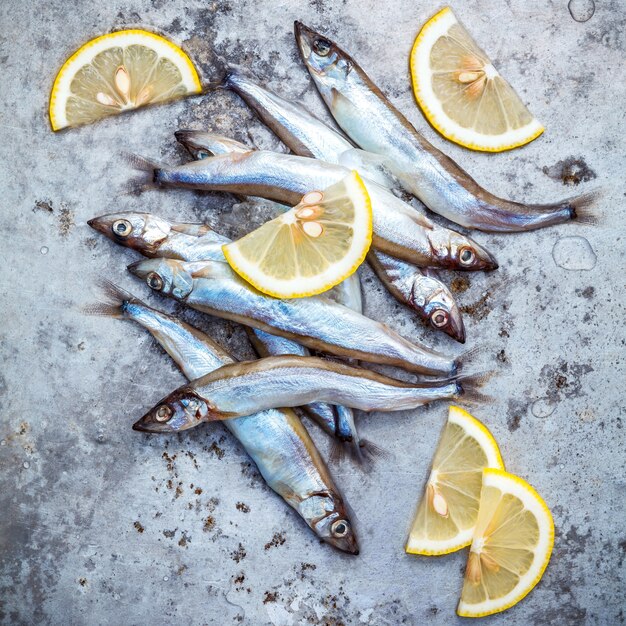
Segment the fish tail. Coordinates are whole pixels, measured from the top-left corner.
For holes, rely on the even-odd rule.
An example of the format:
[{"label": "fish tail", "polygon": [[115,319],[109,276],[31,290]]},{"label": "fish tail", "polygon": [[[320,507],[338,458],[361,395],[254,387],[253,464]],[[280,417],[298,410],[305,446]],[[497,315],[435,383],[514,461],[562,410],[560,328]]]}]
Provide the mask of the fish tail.
[{"label": "fish tail", "polygon": [[597,206],[597,203],[602,194],[601,190],[597,189],[572,198],[567,201],[572,218],[576,223],[588,225],[597,225],[601,220],[601,216]]},{"label": "fish tail", "polygon": [[143,173],[129,180],[124,187],[124,193],[127,195],[140,195],[145,191],[160,187],[159,182],[158,173],[164,166],[158,162],[133,153],[123,152],[122,159],[133,169]]},{"label": "fish tail", "polygon": [[203,85],[203,92],[213,91],[223,89],[228,89],[228,76],[232,70],[231,64],[222,57],[220,56],[215,59],[213,63],[215,67],[215,78],[209,82]]},{"label": "fish tail", "polygon": [[484,385],[490,380],[494,372],[483,372],[464,376],[461,376],[456,379],[456,383],[459,390],[459,395],[461,395],[464,402],[470,404],[482,404],[494,400],[491,396],[484,394],[481,390]]},{"label": "fish tail", "polygon": [[126,317],[126,308],[129,303],[134,303],[143,304],[139,299],[107,279],[102,278],[96,283],[102,293],[103,299],[94,303],[88,304],[81,309],[85,315],[111,317],[118,319],[122,319]]},{"label": "fish tail", "polygon": [[456,370],[457,374],[463,371],[467,365],[469,363],[476,360],[476,357],[485,352],[485,348],[481,346],[477,346],[463,353],[460,357],[455,360]]},{"label": "fish tail", "polygon": [[361,439],[358,441],[346,442],[335,438],[332,443],[329,455],[329,462],[332,464],[339,464],[348,458],[353,462],[361,467],[364,471],[370,471],[379,459],[387,458],[391,455],[388,451],[367,439]]}]

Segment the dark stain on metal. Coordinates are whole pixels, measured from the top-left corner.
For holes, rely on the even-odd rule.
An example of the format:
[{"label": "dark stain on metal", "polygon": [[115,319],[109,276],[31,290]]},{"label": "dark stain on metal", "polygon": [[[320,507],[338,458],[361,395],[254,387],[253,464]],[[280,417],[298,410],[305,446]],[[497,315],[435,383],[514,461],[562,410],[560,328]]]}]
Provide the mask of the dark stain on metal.
[{"label": "dark stain on metal", "polygon": [[597,174],[588,166],[583,158],[571,156],[569,158],[562,160],[551,166],[544,166],[542,169],[543,173],[555,180],[562,182],[563,185],[570,186],[576,186],[583,182],[587,182],[596,178]]}]

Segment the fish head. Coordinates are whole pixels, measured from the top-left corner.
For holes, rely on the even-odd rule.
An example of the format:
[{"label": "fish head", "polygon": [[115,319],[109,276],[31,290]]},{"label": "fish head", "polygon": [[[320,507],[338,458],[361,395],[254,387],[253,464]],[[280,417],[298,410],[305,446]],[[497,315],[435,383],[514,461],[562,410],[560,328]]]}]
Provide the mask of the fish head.
[{"label": "fish head", "polygon": [[164,433],[177,432],[191,428],[202,422],[207,420],[210,412],[207,402],[187,387],[182,387],[173,392],[154,407],[133,425],[134,430],[145,432]]},{"label": "fish head", "polygon": [[176,140],[180,143],[190,152],[194,159],[199,160],[213,156],[234,153],[242,153],[251,151],[251,148],[233,139],[213,133],[203,131],[191,130],[178,130],[175,133]]},{"label": "fish head", "polygon": [[447,334],[460,343],[465,343],[465,330],[461,312],[453,296],[449,291],[440,281],[428,279],[417,281],[413,284],[410,298],[413,304],[419,307],[432,327]]},{"label": "fish head", "polygon": [[495,257],[471,238],[456,232],[450,230],[451,234],[449,240],[448,251],[450,269],[473,271],[490,271],[498,268],[498,264]]},{"label": "fish head", "polygon": [[341,551],[355,555],[359,554],[359,550],[357,538],[342,499],[338,494],[329,492],[321,492],[304,499],[298,506],[301,514],[311,527],[318,537]]},{"label": "fish head", "polygon": [[90,226],[118,244],[134,249],[145,255],[153,255],[157,253],[160,245],[168,238],[171,230],[171,224],[163,219],[148,213],[130,212],[120,212],[97,217],[88,221]]},{"label": "fish head", "polygon": [[172,297],[178,300],[183,300],[193,291],[193,278],[190,272],[186,268],[186,264],[182,261],[171,259],[159,258],[141,260],[128,266],[128,270],[135,275],[144,280],[151,289],[158,292]]},{"label": "fish head", "polygon": [[342,50],[332,41],[296,20],[294,24],[295,37],[302,58],[322,95],[325,99],[332,94],[333,87],[343,84],[354,66],[354,62],[349,55]]}]

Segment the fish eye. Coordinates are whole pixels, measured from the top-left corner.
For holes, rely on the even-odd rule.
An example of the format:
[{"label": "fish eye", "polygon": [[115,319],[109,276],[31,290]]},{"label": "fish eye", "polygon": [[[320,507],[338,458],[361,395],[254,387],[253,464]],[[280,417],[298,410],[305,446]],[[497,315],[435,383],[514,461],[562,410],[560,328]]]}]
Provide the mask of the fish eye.
[{"label": "fish eye", "polygon": [[114,222],[112,226],[112,230],[114,234],[118,236],[125,237],[129,235],[132,230],[132,226],[129,220],[121,219]]},{"label": "fish eye", "polygon": [[149,287],[152,289],[159,291],[162,289],[164,284],[162,278],[155,272],[151,272],[147,275],[147,279],[146,281]]},{"label": "fish eye", "polygon": [[338,537],[344,537],[348,534],[349,530],[349,525],[347,521],[343,520],[337,520],[332,524],[331,528],[331,532],[333,536]]},{"label": "fish eye", "polygon": [[327,39],[319,38],[315,40],[313,45],[316,53],[321,56],[327,56],[331,49],[331,44]]},{"label": "fish eye", "polygon": [[167,405],[161,405],[156,409],[155,413],[155,417],[158,422],[164,422],[168,421],[172,414],[172,409]]},{"label": "fish eye", "polygon": [[212,155],[208,152],[204,150],[201,150],[197,151],[197,159],[200,160],[208,158]]},{"label": "fish eye", "polygon": [[460,252],[459,257],[461,264],[465,265],[469,265],[473,263],[475,259],[475,254],[472,249],[465,247],[467,248],[461,248]]},{"label": "fish eye", "polygon": [[444,326],[448,323],[448,313],[444,310],[440,309],[436,309],[433,313],[430,318],[432,323],[435,327],[440,328]]}]

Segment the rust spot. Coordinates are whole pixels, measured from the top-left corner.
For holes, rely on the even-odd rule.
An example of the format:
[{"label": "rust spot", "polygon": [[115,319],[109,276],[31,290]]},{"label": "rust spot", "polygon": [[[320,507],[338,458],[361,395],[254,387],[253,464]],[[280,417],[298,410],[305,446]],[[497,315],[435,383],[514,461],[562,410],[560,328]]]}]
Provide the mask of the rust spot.
[{"label": "rust spot", "polygon": [[213,441],[210,447],[206,450],[210,453],[214,454],[219,460],[223,459],[225,455],[225,451],[221,448],[214,442]]},{"label": "rust spot", "polygon": [[463,276],[464,277],[456,277],[452,280],[450,284],[450,288],[453,293],[463,293],[468,290],[470,286],[470,282],[467,277]]},{"label": "rust spot", "polygon": [[249,513],[250,511],[250,507],[244,503],[242,502],[237,502],[236,506],[237,510],[238,510],[244,513]]},{"label": "rust spot", "polygon": [[143,533],[145,529],[142,524],[138,521],[135,521],[133,524],[138,533]]},{"label": "rust spot", "polygon": [[213,530],[215,526],[215,520],[213,516],[208,516],[205,520],[203,527],[203,531],[205,532],[209,532]]},{"label": "rust spot", "polygon": [[264,547],[266,551],[273,547],[277,547],[284,544],[286,541],[284,533],[274,533],[272,538]]},{"label": "rust spot", "polygon": [[266,604],[276,602],[278,597],[278,592],[273,592],[265,591],[265,596],[263,600],[263,604]]}]

